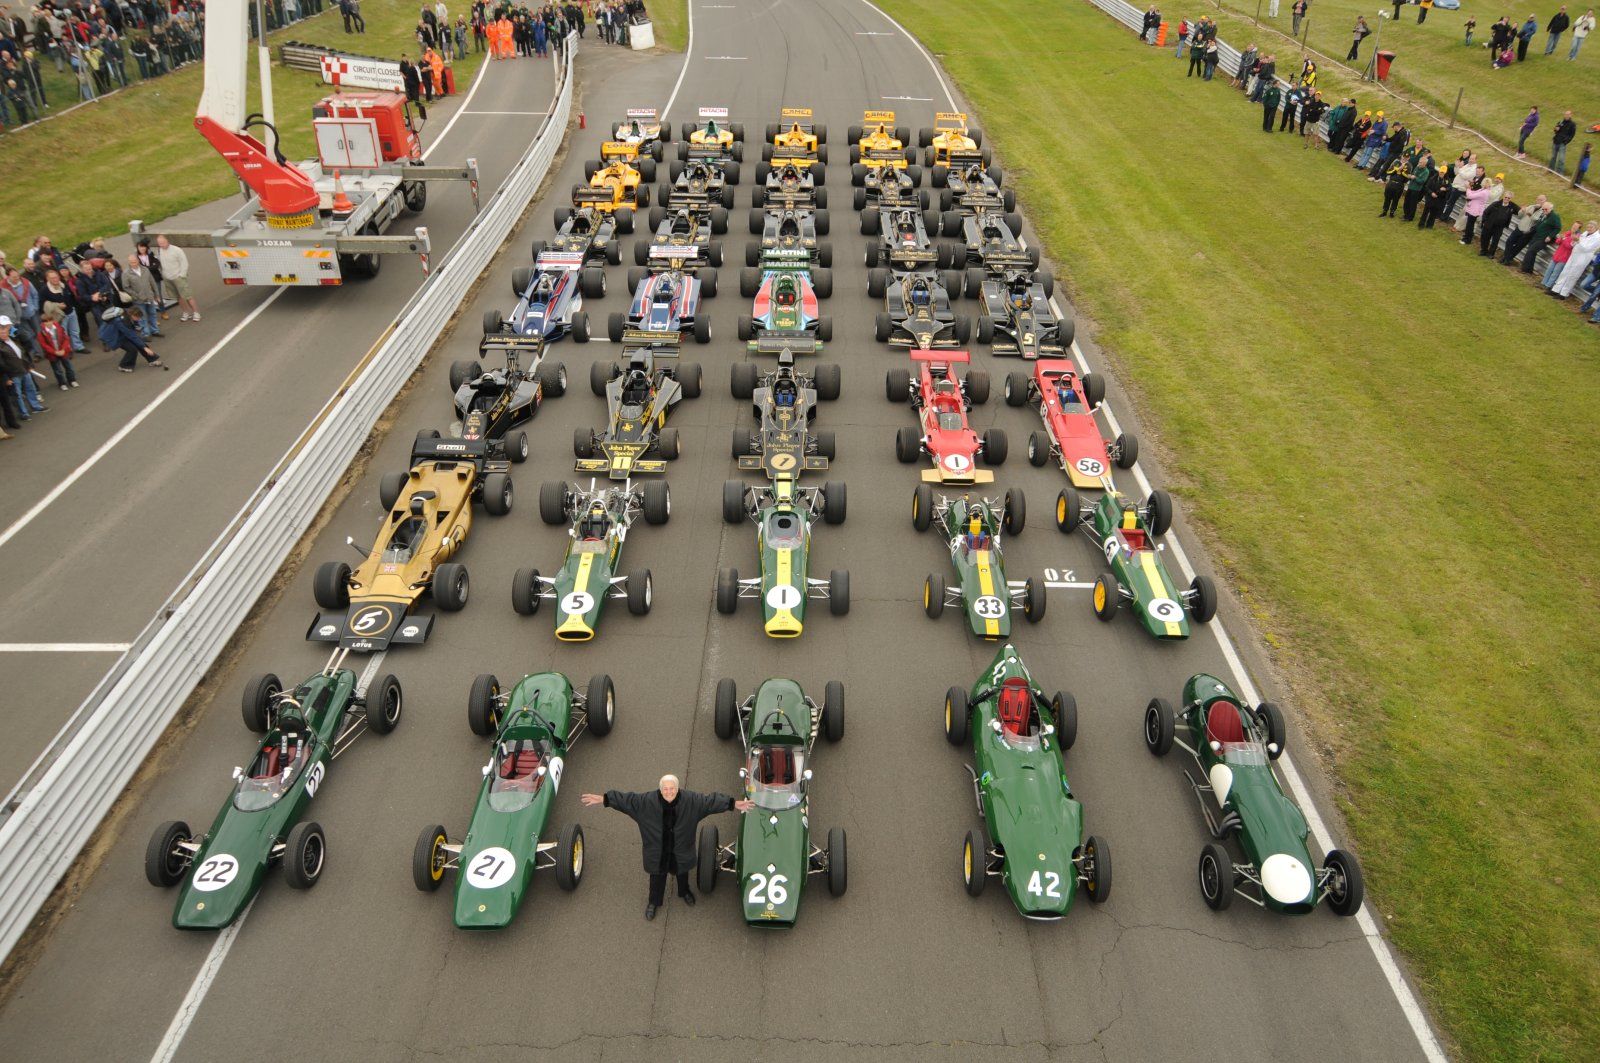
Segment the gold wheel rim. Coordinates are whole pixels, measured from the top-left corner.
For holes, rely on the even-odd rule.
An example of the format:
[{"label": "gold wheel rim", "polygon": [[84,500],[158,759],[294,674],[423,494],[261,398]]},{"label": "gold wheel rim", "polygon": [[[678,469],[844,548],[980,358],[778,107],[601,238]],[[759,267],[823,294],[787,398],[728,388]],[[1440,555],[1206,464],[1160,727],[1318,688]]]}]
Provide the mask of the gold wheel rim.
[{"label": "gold wheel rim", "polygon": [[972,879],[973,875],[973,856],[971,843],[968,841],[964,843],[964,874],[969,883]]},{"label": "gold wheel rim", "polygon": [[1058,524],[1065,522],[1066,512],[1066,506],[1064,498],[1058,498],[1057,507],[1057,518]]},{"label": "gold wheel rim", "polygon": [[1097,582],[1094,589],[1094,604],[1097,611],[1103,610],[1106,603],[1106,591],[1103,583]]}]

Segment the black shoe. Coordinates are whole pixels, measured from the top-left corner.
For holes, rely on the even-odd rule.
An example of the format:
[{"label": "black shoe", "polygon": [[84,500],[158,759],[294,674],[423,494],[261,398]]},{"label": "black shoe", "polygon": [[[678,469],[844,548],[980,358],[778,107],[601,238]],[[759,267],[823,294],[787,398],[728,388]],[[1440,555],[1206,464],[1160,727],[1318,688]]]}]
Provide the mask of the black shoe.
[{"label": "black shoe", "polygon": [[684,902],[688,906],[693,907],[696,903],[696,896],[691,892],[686,891],[678,895],[680,900]]},{"label": "black shoe", "polygon": [[658,907],[653,904],[646,905],[645,914],[646,921],[653,921],[657,913]]}]

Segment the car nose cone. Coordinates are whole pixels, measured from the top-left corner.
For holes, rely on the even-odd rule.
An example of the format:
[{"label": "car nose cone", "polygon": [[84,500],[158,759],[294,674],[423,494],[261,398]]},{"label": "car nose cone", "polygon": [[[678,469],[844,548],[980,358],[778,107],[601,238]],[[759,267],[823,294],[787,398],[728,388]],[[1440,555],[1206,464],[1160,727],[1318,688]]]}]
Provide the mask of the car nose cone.
[{"label": "car nose cone", "polygon": [[1281,904],[1296,904],[1307,900],[1311,891],[1312,879],[1308,870],[1297,858],[1282,853],[1269,856],[1261,865],[1260,874],[1263,888],[1269,897]]}]

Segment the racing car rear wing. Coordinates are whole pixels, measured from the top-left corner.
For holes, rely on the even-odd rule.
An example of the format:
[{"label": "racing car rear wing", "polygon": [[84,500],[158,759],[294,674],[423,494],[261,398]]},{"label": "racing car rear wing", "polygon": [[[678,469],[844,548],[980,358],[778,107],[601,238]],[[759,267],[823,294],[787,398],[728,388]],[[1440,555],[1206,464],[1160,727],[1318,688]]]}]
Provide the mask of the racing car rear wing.
[{"label": "racing car rear wing", "polygon": [[965,134],[968,116],[961,112],[936,112],[934,120],[934,129],[940,132],[953,131]]},{"label": "racing car rear wing", "polygon": [[970,362],[969,351],[957,349],[943,350],[913,349],[908,352],[913,361],[930,363],[930,367],[945,364],[966,364]]},{"label": "racing car rear wing", "polygon": [[794,332],[763,332],[748,344],[753,353],[766,355],[803,354],[819,354],[823,348],[822,343],[812,331],[798,331]]},{"label": "racing car rear wing", "polygon": [[863,126],[870,126],[883,124],[892,126],[896,120],[896,113],[891,110],[864,110],[863,115]]},{"label": "racing car rear wing", "polygon": [[527,355],[535,359],[545,350],[545,341],[543,335],[519,335],[507,333],[484,334],[480,341],[479,350],[480,358],[496,352],[509,359],[513,357],[520,359]]}]

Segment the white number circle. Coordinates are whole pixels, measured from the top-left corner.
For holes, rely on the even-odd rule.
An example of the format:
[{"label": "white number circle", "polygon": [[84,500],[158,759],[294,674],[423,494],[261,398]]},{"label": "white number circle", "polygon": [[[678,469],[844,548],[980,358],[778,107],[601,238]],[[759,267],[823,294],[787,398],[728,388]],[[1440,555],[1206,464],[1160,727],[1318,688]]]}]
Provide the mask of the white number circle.
[{"label": "white number circle", "polygon": [[560,757],[552,757],[548,764],[548,774],[553,790],[558,792],[560,780],[564,767],[564,760]]},{"label": "white number circle", "polygon": [[1101,476],[1106,471],[1103,463],[1096,459],[1086,457],[1078,459],[1075,464],[1075,468],[1081,473],[1088,476]]},{"label": "white number circle", "polygon": [[584,615],[594,606],[594,598],[586,592],[575,591],[566,595],[561,602],[561,609],[564,613],[572,615]]},{"label": "white number circle", "polygon": [[481,851],[472,857],[467,869],[466,879],[472,886],[482,889],[496,888],[506,883],[514,874],[516,867],[516,858],[507,850],[500,847],[491,847]]},{"label": "white number circle", "polygon": [[357,634],[364,635],[380,629],[389,621],[391,614],[386,608],[379,606],[360,611],[350,623],[351,630]]},{"label": "white number circle", "polygon": [[962,471],[969,467],[970,463],[966,457],[960,454],[949,454],[944,457],[942,462],[945,467],[953,471]]},{"label": "white number circle", "polygon": [[765,599],[768,606],[774,609],[781,609],[792,610],[799,606],[802,596],[797,588],[788,584],[776,584],[768,591]]},{"label": "white number circle", "polygon": [[318,762],[312,766],[308,774],[306,782],[306,790],[308,797],[314,797],[325,774],[325,766],[323,762]]},{"label": "white number circle", "polygon": [[222,889],[231,883],[239,872],[239,861],[230,854],[223,853],[210,856],[200,864],[195,873],[192,885],[197,891],[210,892]]},{"label": "white number circle", "polygon": [[1107,536],[1103,544],[1103,550],[1109,564],[1114,560],[1119,551],[1119,544],[1115,533]]},{"label": "white number circle", "polygon": [[1004,616],[1006,611],[1006,603],[1000,598],[989,594],[976,599],[973,604],[973,612],[981,618],[992,620],[998,619]]},{"label": "white number circle", "polygon": [[1164,598],[1158,598],[1151,601],[1147,607],[1147,611],[1151,617],[1158,621],[1166,623],[1174,623],[1180,620],[1183,615],[1182,607],[1172,599]]}]

